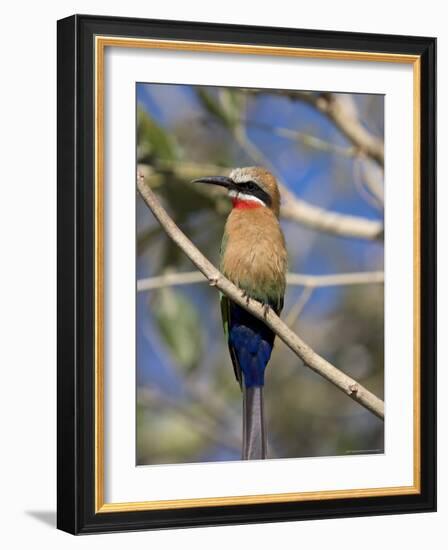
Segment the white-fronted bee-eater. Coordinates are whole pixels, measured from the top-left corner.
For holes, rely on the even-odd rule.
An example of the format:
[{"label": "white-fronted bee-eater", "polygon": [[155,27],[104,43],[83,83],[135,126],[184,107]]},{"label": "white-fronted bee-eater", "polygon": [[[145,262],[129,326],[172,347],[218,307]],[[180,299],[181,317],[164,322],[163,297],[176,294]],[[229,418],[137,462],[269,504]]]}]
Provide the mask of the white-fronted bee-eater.
[{"label": "white-fronted bee-eater", "polygon": [[[280,314],[283,307],[287,261],[287,255],[284,238],[279,222],[280,193],[275,177],[262,167],[247,167],[233,170],[228,177],[214,176],[199,178],[195,182],[218,185],[227,189],[233,208],[226,222],[221,248],[221,272],[241,289],[246,297],[256,300]],[[265,370],[271,356],[275,335],[263,322],[222,295],[221,300],[222,319],[236,378],[243,392],[243,459],[267,459],[267,438],[264,418],[263,389],[265,381]]]}]

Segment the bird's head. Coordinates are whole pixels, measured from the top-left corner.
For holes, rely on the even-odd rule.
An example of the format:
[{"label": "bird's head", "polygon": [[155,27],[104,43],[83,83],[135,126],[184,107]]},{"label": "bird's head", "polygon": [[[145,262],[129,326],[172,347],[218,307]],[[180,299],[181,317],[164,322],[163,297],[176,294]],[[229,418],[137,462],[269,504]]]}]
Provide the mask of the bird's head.
[{"label": "bird's head", "polygon": [[242,168],[234,168],[228,176],[215,176],[205,177],[194,180],[194,182],[218,185],[226,188],[235,208],[252,208],[263,207],[271,209],[277,217],[279,215],[280,199],[280,195],[276,179],[269,171],[261,167],[246,167]]}]

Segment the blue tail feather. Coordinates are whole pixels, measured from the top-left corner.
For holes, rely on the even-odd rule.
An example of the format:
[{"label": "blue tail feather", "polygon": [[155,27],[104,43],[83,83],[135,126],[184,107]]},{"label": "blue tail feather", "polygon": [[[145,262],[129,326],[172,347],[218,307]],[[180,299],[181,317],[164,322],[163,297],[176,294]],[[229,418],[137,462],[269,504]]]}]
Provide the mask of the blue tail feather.
[{"label": "blue tail feather", "polygon": [[253,316],[244,309],[232,302],[230,308],[229,331],[229,345],[233,350],[242,373],[244,384],[246,388],[256,387],[264,385],[264,374],[266,366],[269,361],[272,352],[275,335],[262,321]]}]

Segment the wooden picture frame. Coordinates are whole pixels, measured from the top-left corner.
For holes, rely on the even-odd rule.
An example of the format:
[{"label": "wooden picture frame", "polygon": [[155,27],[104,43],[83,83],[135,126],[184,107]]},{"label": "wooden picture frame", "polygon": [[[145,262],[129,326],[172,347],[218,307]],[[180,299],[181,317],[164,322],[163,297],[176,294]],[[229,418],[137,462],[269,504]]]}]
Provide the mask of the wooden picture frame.
[{"label": "wooden picture frame", "polygon": [[[297,520],[432,511],[436,508],[436,311],[436,167],[435,103],[436,95],[436,40],[431,38],[242,26],[75,15],[58,22],[58,520],[58,528],[74,534],[132,530]],[[410,64],[413,68],[414,134],[414,390],[414,482],[412,486],[336,491],[211,498],[152,502],[150,493],[145,502],[109,503],[104,499],[104,340],[104,261],[104,165],[104,52],[107,47],[152,49],[277,56]]]}]

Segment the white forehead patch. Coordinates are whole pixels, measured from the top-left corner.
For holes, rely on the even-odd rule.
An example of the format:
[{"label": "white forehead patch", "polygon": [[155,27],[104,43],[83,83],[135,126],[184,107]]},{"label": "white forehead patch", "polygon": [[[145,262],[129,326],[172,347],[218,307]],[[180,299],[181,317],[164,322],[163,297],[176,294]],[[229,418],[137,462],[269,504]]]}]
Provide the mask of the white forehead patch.
[{"label": "white forehead patch", "polygon": [[230,173],[229,177],[236,183],[240,183],[251,180],[256,181],[254,177],[250,168],[236,168]]},{"label": "white forehead patch", "polygon": [[257,203],[263,206],[267,206],[266,205],[262,200],[257,197],[243,193],[234,190],[230,190],[232,191],[229,191],[229,197],[244,201]]}]

